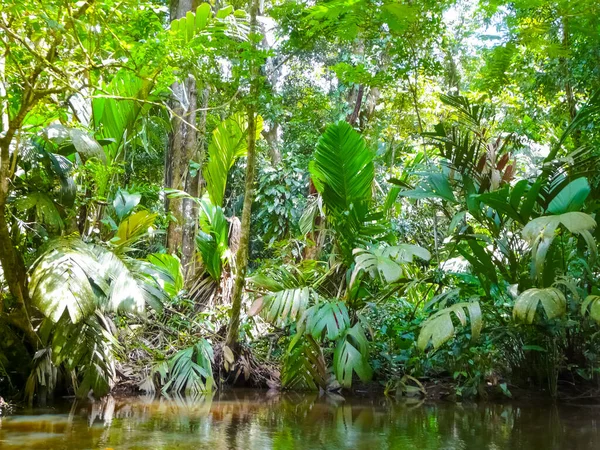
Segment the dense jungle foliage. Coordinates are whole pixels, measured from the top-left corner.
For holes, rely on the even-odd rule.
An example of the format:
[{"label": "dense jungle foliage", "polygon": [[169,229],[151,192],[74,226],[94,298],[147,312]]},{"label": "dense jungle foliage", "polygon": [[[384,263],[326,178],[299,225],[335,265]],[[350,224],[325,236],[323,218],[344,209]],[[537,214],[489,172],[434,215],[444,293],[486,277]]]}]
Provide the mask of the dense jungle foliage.
[{"label": "dense jungle foliage", "polygon": [[590,389],[600,383],[600,290],[596,218],[600,205],[600,4],[594,0],[279,0],[223,3],[186,0],[1,0],[0,11],[0,395],[42,404],[54,395],[102,396],[117,388],[175,395],[203,393],[227,385],[269,386],[284,389],[339,390],[370,383],[396,395],[423,395],[434,380],[450,380],[455,397],[485,396],[491,391],[510,397],[516,388],[537,389],[555,397],[567,388]]}]

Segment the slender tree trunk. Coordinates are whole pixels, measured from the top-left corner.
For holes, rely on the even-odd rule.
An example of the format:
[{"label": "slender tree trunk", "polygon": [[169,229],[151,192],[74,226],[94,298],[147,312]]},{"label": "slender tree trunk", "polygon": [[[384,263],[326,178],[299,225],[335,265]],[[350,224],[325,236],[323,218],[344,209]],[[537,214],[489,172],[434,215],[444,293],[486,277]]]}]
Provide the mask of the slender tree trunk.
[{"label": "slender tree trunk", "polygon": [[[196,79],[189,74],[182,82],[177,82],[172,85],[174,98],[172,107],[174,114],[166,159],[165,174],[165,185],[171,188],[182,190],[194,195],[190,190],[197,192],[197,179],[189,175],[189,164],[197,155],[198,145],[196,127],[197,96]],[[167,232],[167,246],[170,253],[180,254],[183,271],[187,274],[187,268],[194,261],[195,247],[194,239],[190,239],[190,235],[194,233],[198,216],[198,211],[191,199],[172,199],[167,202],[167,209],[173,219],[169,224]],[[185,16],[187,12],[192,11],[195,3],[193,0],[171,0],[171,21]]]},{"label": "slender tree trunk", "polygon": [[[564,82],[565,94],[567,102],[567,108],[570,121],[574,119],[577,114],[576,100],[575,99],[573,88],[571,81],[571,74],[569,66],[569,61],[568,57],[560,57],[560,63],[562,67]],[[570,42],[569,37],[569,21],[567,16],[568,12],[565,11],[562,18],[562,45],[565,52],[569,51]],[[573,140],[576,146],[579,146],[581,138],[581,130],[575,130],[572,135]]]},{"label": "slender tree trunk", "polygon": [[[184,222],[182,240],[182,261],[185,279],[189,281],[194,278],[196,271],[195,257],[196,237],[198,229],[198,220],[199,212],[197,203],[189,199],[184,199],[183,205],[184,213]],[[195,147],[195,153],[191,159],[199,164],[200,168],[197,170],[196,175],[192,176],[188,173],[185,182],[185,189],[187,193],[194,197],[199,197],[204,184],[201,168],[204,166],[205,146],[205,135],[207,112],[206,110],[208,103],[210,89],[207,87],[202,90],[200,116],[198,126],[199,137]]]},{"label": "slender tree trunk", "polygon": [[[250,70],[250,100],[247,106],[248,124],[248,134],[247,161],[245,179],[245,193],[242,213],[240,238],[238,250],[236,254],[236,270],[232,298],[232,307],[229,326],[226,341],[226,345],[233,348],[237,347],[239,330],[242,295],[245,284],[245,279],[248,261],[250,230],[251,209],[255,195],[255,189],[254,185],[256,162],[256,101],[258,97],[258,68],[255,61],[252,60]],[[257,16],[259,5],[259,0],[253,0],[251,8],[251,17],[250,26],[253,33],[257,31]]]}]

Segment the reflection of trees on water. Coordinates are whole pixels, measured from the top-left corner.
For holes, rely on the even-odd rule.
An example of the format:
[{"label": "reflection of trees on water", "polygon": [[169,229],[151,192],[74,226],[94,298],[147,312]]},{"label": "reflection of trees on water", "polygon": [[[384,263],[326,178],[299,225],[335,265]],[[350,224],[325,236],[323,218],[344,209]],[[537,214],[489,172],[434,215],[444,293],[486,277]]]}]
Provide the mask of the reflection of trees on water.
[{"label": "reflection of trees on water", "polygon": [[590,443],[600,443],[599,425],[595,408],[572,408],[552,406],[505,404],[490,405],[429,403],[414,401],[396,401],[384,398],[356,399],[344,398],[338,395],[328,395],[249,391],[230,391],[201,397],[141,398],[119,400],[109,397],[92,404],[74,404],[69,415],[62,415],[62,422],[55,417],[50,425],[31,417],[29,421],[7,420],[0,429],[0,440],[19,430],[42,431],[55,434],[57,446],[101,448],[209,448],[213,450],[227,449],[344,448],[376,450],[391,449],[457,449],[461,448],[488,449],[530,449],[589,448]]}]

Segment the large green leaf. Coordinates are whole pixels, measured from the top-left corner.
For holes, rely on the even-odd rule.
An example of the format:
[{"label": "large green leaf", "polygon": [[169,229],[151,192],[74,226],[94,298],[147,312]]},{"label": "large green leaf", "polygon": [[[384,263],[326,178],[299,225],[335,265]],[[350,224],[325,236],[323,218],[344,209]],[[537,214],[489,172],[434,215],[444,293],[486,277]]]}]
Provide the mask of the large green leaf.
[{"label": "large green leaf", "polygon": [[118,219],[121,220],[131,212],[139,203],[141,199],[141,194],[137,193],[130,193],[124,190],[119,189],[117,192],[113,201],[113,206],[117,215]]},{"label": "large green leaf", "polygon": [[584,316],[589,313],[590,317],[597,322],[600,323],[600,296],[596,295],[588,295],[581,305],[581,315]]},{"label": "large green leaf", "polygon": [[470,301],[458,303],[438,311],[427,319],[423,324],[417,342],[418,347],[424,350],[430,342],[433,344],[434,350],[438,348],[455,335],[455,327],[452,318],[452,313],[457,317],[462,326],[466,326],[467,322],[467,315],[464,310],[468,311],[471,325],[471,339],[476,339],[479,337],[483,324],[482,316],[479,301]]},{"label": "large green leaf", "polygon": [[440,173],[430,174],[417,189],[400,191],[399,195],[409,198],[417,199],[434,198],[438,198],[452,202],[456,202],[456,198],[449,182],[446,174]]},{"label": "large green leaf", "polygon": [[534,288],[529,289],[520,294],[515,302],[513,310],[513,317],[530,324],[534,321],[538,307],[541,303],[548,319],[551,319],[562,316],[566,313],[566,298],[559,288],[551,287],[543,289]]}]

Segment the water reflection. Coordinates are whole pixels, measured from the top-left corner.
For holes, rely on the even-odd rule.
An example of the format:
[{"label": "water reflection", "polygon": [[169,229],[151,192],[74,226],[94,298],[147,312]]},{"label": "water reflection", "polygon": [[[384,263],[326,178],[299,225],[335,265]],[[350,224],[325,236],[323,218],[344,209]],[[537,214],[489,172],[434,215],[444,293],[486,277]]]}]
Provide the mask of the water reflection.
[{"label": "water reflection", "polygon": [[76,403],[52,409],[39,409],[0,419],[0,447],[10,449],[78,449],[82,448],[119,449],[344,449],[527,449],[600,449],[600,408],[522,404],[462,405],[439,403],[399,402],[384,398],[361,399],[327,395],[249,391],[230,391],[205,397],[160,399],[144,397],[119,400],[110,397],[95,403]]}]

